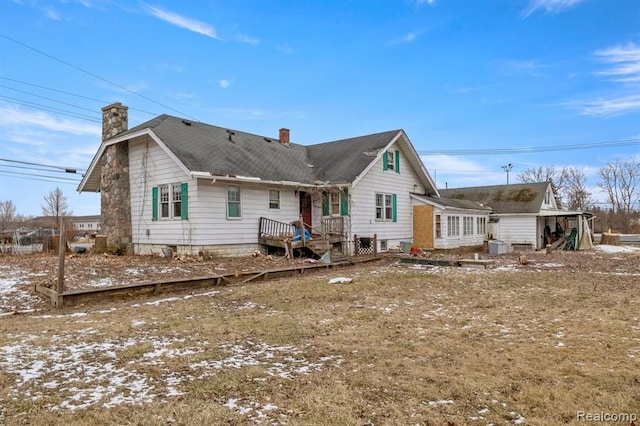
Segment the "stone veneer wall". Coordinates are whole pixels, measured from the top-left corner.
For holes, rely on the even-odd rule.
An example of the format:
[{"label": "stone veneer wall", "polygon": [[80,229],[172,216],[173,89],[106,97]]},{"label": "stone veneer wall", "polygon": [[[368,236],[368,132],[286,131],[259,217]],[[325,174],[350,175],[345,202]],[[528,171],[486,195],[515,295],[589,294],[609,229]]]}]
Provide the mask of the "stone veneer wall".
[{"label": "stone veneer wall", "polygon": [[[129,164],[128,142],[124,141],[107,147],[103,155],[104,159],[101,176],[101,213],[102,217],[101,232],[106,236],[108,250],[123,253],[132,251],[132,235],[130,199]],[[114,137],[128,129],[128,108],[117,102],[103,108],[103,126],[102,130],[103,142]]]}]

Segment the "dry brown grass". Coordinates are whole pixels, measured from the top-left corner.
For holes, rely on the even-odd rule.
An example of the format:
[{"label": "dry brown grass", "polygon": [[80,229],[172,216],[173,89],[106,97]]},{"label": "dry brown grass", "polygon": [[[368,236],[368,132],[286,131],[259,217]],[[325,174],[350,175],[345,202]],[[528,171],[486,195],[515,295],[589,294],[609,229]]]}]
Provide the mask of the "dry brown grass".
[{"label": "dry brown grass", "polygon": [[[221,287],[211,291],[148,304],[143,299],[87,308],[87,315],[73,317],[74,310],[0,318],[0,423],[41,425],[62,424],[184,425],[217,424],[358,425],[527,424],[531,425],[578,424],[577,411],[640,414],[640,275],[627,272],[590,271],[584,268],[541,267],[535,260],[529,265],[502,270],[470,270],[447,268],[416,270],[404,265],[373,265],[357,268],[328,270],[318,274],[241,286]],[[619,267],[638,265],[638,256],[620,255]],[[327,279],[338,276],[354,277],[353,284],[331,285]],[[63,407],[67,402],[93,401],[84,408],[72,410]],[[148,391],[147,395],[133,386],[119,387],[114,376]],[[104,407],[117,395],[134,399]],[[81,363],[63,363],[80,353]]]}]

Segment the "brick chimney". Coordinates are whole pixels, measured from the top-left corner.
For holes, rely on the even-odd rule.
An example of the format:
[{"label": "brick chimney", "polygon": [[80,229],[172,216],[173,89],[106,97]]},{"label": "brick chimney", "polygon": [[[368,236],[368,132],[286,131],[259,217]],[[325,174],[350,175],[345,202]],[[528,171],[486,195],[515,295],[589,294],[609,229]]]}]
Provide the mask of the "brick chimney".
[{"label": "brick chimney", "polygon": [[[108,146],[103,153],[104,164],[101,171],[101,231],[106,237],[108,250],[120,253],[132,253],[131,239],[132,234],[130,202],[129,159],[128,140]],[[117,102],[103,108],[102,136],[103,142],[113,138],[128,129],[128,108]]]},{"label": "brick chimney", "polygon": [[290,142],[290,130],[286,128],[280,128],[279,131],[279,140],[281,144],[289,146]]}]

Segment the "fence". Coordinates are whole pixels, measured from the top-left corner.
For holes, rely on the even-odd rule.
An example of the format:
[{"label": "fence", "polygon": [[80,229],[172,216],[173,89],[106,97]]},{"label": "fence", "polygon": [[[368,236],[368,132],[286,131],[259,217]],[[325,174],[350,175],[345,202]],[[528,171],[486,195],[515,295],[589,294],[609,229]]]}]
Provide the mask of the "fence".
[{"label": "fence", "polygon": [[370,255],[377,256],[377,234],[374,234],[373,237],[365,237],[354,235],[354,256],[365,255]]}]

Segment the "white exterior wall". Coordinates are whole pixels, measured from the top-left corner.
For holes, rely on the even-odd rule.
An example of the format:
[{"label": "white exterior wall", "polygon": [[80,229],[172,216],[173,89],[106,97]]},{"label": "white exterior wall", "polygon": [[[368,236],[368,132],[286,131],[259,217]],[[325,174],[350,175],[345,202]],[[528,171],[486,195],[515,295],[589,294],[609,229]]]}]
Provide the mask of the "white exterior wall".
[{"label": "white exterior wall", "polygon": [[499,215],[498,231],[493,237],[504,242],[509,246],[516,244],[531,244],[532,248],[537,249],[539,244],[538,239],[537,220],[535,215]]},{"label": "white exterior wall", "polygon": [[[412,225],[412,203],[410,197],[410,192],[423,193],[424,188],[417,175],[407,160],[407,158],[397,144],[393,144],[388,151],[400,150],[400,174],[393,170],[383,170],[383,160],[382,156],[375,162],[373,166],[359,182],[349,191],[351,225],[349,237],[350,241],[355,234],[367,237],[377,234],[379,250],[381,240],[386,240],[388,248],[399,246],[401,241],[411,241],[413,236]],[[397,202],[397,222],[376,220],[375,193],[396,194]]]},{"label": "white exterior wall", "polygon": [[[458,209],[445,209],[434,207],[434,233],[434,249],[453,249],[463,247],[470,247],[483,245],[487,237],[487,228],[489,221],[489,215],[488,213]],[[459,235],[449,236],[448,217],[459,217]],[[473,222],[473,233],[469,235],[464,235],[464,217],[471,217]],[[435,226],[436,224],[435,215],[441,215],[441,238],[436,238]],[[485,218],[485,232],[479,234],[477,226],[477,218]]]},{"label": "white exterior wall", "polygon": [[[241,183],[219,181],[212,183],[212,179],[192,179],[154,141],[146,142],[136,141],[130,143],[130,153],[131,207],[134,250],[138,254],[159,253],[162,247],[175,246],[180,253],[196,254],[201,251],[215,252],[226,255],[245,255],[259,249],[258,240],[259,218],[263,216],[285,222],[297,220],[299,216],[299,202],[293,188],[262,185],[254,183]],[[152,220],[152,187],[168,184],[177,184],[188,182],[188,221],[177,218]],[[240,186],[241,192],[241,218],[227,218],[226,210],[227,186]],[[280,189],[280,209],[269,209],[269,189]]]}]

